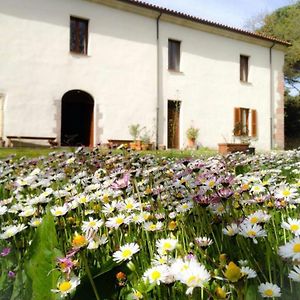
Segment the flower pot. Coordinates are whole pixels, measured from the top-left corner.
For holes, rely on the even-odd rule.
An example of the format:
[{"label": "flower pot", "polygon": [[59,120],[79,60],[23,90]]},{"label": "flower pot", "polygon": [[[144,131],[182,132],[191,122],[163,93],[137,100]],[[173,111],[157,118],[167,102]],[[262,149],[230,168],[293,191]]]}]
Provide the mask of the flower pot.
[{"label": "flower pot", "polygon": [[196,149],[196,139],[195,138],[191,138],[189,139],[188,140],[188,148],[191,149]]}]

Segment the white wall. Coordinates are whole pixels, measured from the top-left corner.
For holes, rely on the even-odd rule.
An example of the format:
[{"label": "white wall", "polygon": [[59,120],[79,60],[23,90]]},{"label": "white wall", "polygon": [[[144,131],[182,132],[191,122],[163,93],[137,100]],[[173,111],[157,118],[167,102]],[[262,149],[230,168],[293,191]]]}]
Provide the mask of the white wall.
[{"label": "white wall", "polygon": [[[180,116],[181,116],[181,148],[187,145],[186,130],[192,124],[199,129],[198,144],[216,149],[218,143],[233,142],[232,130],[233,130],[234,107],[243,107],[257,110],[257,138],[251,143],[259,149],[270,149],[270,79],[269,48],[208,33],[161,21],[160,33],[163,62],[161,69],[163,76],[162,84],[163,88],[163,110],[160,115],[162,121],[165,125],[161,137],[161,143],[167,143],[167,100],[178,100],[182,101]],[[168,38],[181,41],[181,62],[180,73],[168,71]],[[240,55],[250,56],[249,63],[249,83],[240,83]],[[284,53],[278,50],[273,58],[276,62],[274,66],[274,72],[282,72]],[[278,79],[274,83],[278,85]]]},{"label": "white wall", "polygon": [[[25,1],[15,0],[1,0],[0,13],[0,32],[1,36],[0,55],[1,59],[0,80],[1,84],[0,89],[7,94],[5,113],[5,135],[29,136],[56,136],[60,134],[60,108],[62,95],[73,88],[83,90],[91,94],[95,101],[95,143],[109,139],[130,139],[128,125],[138,123],[152,130],[155,123],[156,105],[156,24],[154,19],[79,0],[29,0]],[[69,23],[70,15],[78,16],[90,20],[89,27],[89,43],[88,56],[74,55],[69,52]]]},{"label": "white wall", "polygon": [[[156,19],[81,0],[1,0],[0,11],[0,32],[1,36],[0,53],[1,66],[0,73],[0,91],[6,94],[4,112],[4,135],[29,136],[60,136],[61,108],[61,98],[68,90],[79,89],[87,92],[95,99],[95,143],[104,142],[108,139],[130,139],[128,128],[130,124],[139,123],[155,133],[157,94],[157,72]],[[270,85],[269,48],[161,21],[160,26],[160,47],[161,63],[159,71],[161,75],[160,85],[161,87],[159,117],[159,143],[167,145],[167,100],[182,100],[181,113],[180,146],[185,147],[187,142],[185,132],[191,124],[199,128],[199,144],[206,147],[217,148],[217,144],[227,141],[232,142],[233,116],[233,107],[244,107],[257,110],[258,140],[252,143],[259,149],[270,149]],[[89,19],[89,39],[88,56],[74,55],[69,52],[69,23],[70,15]],[[168,38],[181,40],[181,73],[176,73],[168,71]],[[240,54],[250,56],[250,66],[249,83],[241,83],[239,79],[239,62]],[[283,63],[283,52],[276,50],[274,71],[281,74]],[[280,93],[275,92],[275,97],[281,97]]]}]

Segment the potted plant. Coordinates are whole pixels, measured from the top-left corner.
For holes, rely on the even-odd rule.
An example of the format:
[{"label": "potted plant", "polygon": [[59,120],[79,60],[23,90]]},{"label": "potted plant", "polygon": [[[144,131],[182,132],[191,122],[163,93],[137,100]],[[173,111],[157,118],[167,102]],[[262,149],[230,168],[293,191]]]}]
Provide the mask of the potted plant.
[{"label": "potted plant", "polygon": [[150,135],[149,131],[145,130],[141,136],[142,146],[141,144],[142,150],[149,150],[151,147],[150,139]]},{"label": "potted plant", "polygon": [[[235,152],[244,152],[248,151],[249,153],[249,147],[251,139],[249,135],[249,131],[248,127],[240,122],[236,123],[233,129],[233,133],[234,141],[233,143],[222,143],[218,145],[219,147],[219,153],[221,154],[225,154]],[[238,138],[240,142],[236,143],[235,140],[236,136]],[[250,151],[253,152],[253,151],[254,150]],[[253,149],[255,148],[250,148]]]},{"label": "potted plant", "polygon": [[196,140],[199,134],[199,129],[194,127],[195,126],[192,126],[187,129],[186,133],[188,140],[188,147],[194,149],[196,148]]},{"label": "potted plant", "polygon": [[133,142],[130,143],[130,148],[134,150],[141,150],[141,142],[142,141],[138,140],[141,131],[140,124],[131,124],[129,127],[129,132],[133,139]]}]

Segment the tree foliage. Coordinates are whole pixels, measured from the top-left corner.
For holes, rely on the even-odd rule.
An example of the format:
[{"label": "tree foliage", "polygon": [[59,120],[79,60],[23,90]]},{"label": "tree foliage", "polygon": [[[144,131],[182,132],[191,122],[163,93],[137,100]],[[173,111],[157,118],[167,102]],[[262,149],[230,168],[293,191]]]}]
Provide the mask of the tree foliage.
[{"label": "tree foliage", "polygon": [[299,90],[296,86],[297,83],[300,83],[300,1],[298,1],[294,4],[280,8],[270,14],[265,16],[264,21],[264,25],[256,32],[271,36],[276,37],[280,39],[289,41],[292,45],[287,50],[285,61],[284,72],[286,81],[291,85]]}]

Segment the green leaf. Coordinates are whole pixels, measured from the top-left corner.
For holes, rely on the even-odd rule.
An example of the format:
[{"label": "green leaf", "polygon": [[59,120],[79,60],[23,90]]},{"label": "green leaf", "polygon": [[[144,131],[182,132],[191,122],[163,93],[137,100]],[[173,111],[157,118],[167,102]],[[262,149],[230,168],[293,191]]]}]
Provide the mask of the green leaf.
[{"label": "green leaf", "polygon": [[24,300],[31,299],[32,292],[30,282],[27,277],[24,270],[19,270],[16,275],[13,287],[13,290],[10,300],[20,300],[20,299]]},{"label": "green leaf", "polygon": [[258,292],[258,288],[256,284],[249,284],[247,287],[247,288],[245,292],[245,296],[244,300],[253,300],[257,299]]},{"label": "green leaf", "polygon": [[30,298],[18,298],[24,300],[40,300],[42,299],[53,300],[57,299],[56,295],[50,290],[56,287],[57,281],[60,273],[55,269],[56,263],[56,259],[59,254],[57,237],[54,220],[53,216],[48,212],[44,217],[41,225],[37,229],[36,233],[30,247],[28,258],[25,264],[25,271],[31,283],[32,294]]}]

